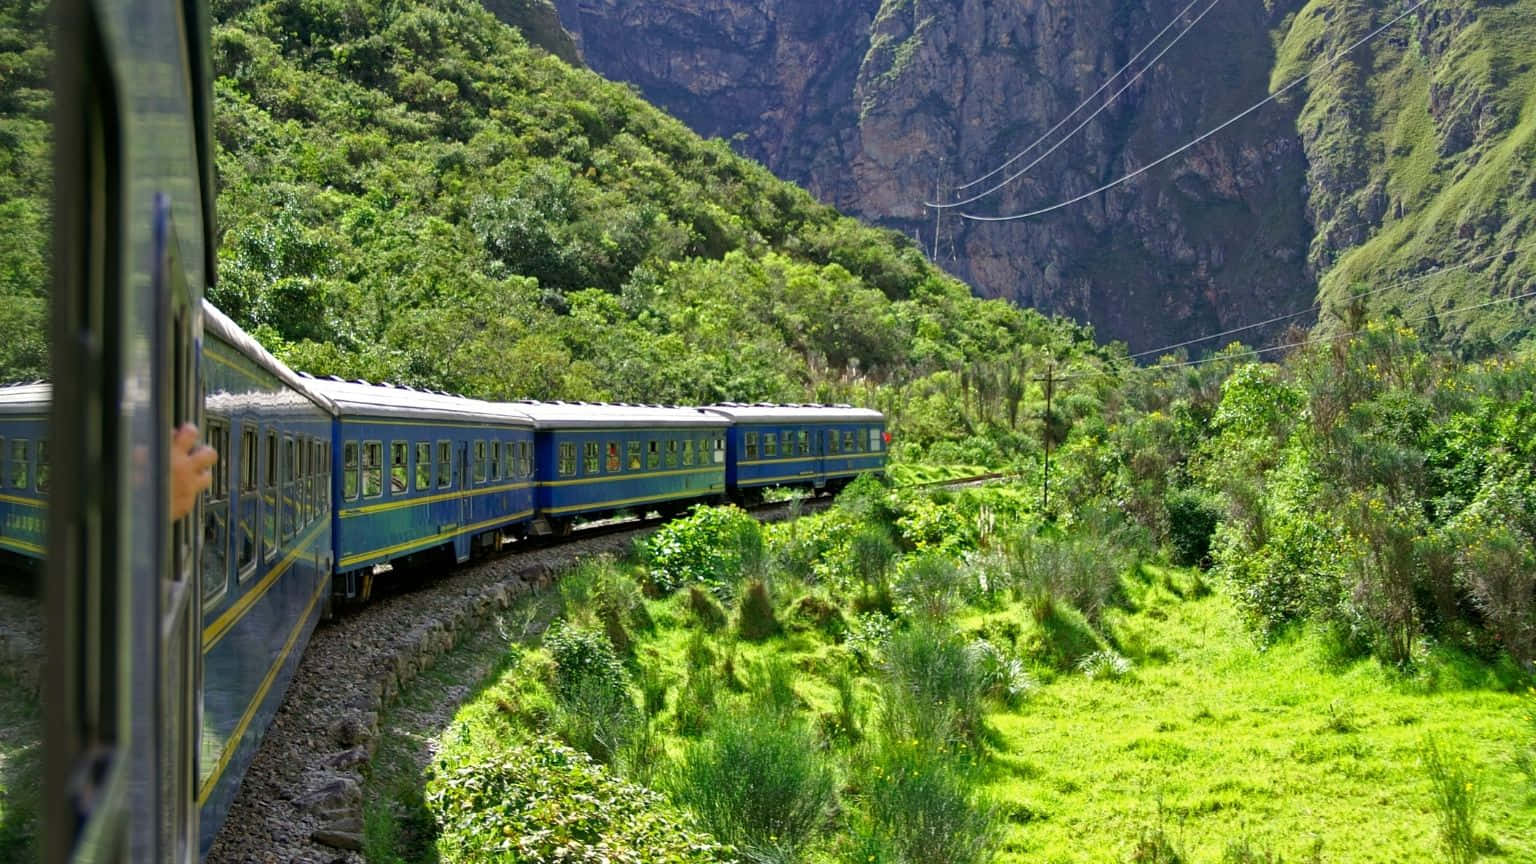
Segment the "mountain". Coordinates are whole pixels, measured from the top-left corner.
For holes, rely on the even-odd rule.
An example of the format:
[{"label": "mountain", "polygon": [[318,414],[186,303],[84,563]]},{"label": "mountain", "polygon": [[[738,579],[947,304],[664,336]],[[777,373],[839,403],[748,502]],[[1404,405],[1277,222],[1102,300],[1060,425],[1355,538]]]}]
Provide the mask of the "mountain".
[{"label": "mountain", "polygon": [[[798,0],[745,3],[738,0],[556,0],[590,68],[632,84],[704,135],[718,136],[846,211],[913,236],[977,291],[1091,321],[1098,332],[1142,349],[1303,309],[1319,295],[1337,305],[1357,282],[1378,287],[1509,248],[1530,232],[1529,70],[1533,2],[1433,2],[1332,66],[1324,61],[1407,8],[1346,0],[1186,3],[1182,0],[856,1],[837,7]],[[1019,181],[965,209],[980,215],[1013,214],[1068,200],[1156,161],[1310,70],[1314,77],[1190,150],[1106,193],[1036,219],[976,224],[922,206],[942,190],[985,175],[1087,101],[1090,106],[1015,168],[1021,168],[1107,100],[1093,93],[1172,20],[1175,34],[1204,12],[1197,24],[1105,110]],[[1460,316],[1450,309],[1520,292],[1531,269],[1518,255],[1475,271],[1376,295],[1377,307],[1441,313],[1437,323],[1458,339],[1486,341],[1529,330],[1511,306],[1494,315]],[[1289,321],[1242,335],[1251,341],[1276,337]],[[1173,38],[1170,34],[1132,66],[1141,70]]]}]

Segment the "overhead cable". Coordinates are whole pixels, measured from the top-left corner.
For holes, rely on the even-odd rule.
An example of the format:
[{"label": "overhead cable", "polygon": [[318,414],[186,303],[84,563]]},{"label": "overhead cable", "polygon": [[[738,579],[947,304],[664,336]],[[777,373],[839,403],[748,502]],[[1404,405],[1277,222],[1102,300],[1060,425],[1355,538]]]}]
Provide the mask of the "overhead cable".
[{"label": "overhead cable", "polygon": [[[1000,173],[1043,143],[1108,88],[1113,81],[1128,70],[1202,0],[1193,0],[1182,10],[1160,31],[1090,95],[1053,126],[1025,148],[996,168],[969,182],[953,187],[951,191],[961,191],[975,186]],[[1118,91],[1109,99],[1110,103],[1122,91]],[[1138,78],[1151,64],[1137,73]],[[1181,32],[1174,42],[1183,36]]]},{"label": "overhead cable", "polygon": [[1409,15],[1426,5],[1430,0],[1420,0],[1363,37],[1325,60],[1321,68],[1316,67],[1297,77],[1272,94],[1190,141],[1147,164],[1113,181],[1104,184],[1090,191],[1049,206],[1022,213],[1005,216],[980,216],[969,213],[960,213],[963,219],[980,222],[1003,222],[1027,219],[1063,209],[1121,185],[1178,156],[1234,124],[1293,89],[1317,73],[1331,68],[1356,49],[1366,44]]}]

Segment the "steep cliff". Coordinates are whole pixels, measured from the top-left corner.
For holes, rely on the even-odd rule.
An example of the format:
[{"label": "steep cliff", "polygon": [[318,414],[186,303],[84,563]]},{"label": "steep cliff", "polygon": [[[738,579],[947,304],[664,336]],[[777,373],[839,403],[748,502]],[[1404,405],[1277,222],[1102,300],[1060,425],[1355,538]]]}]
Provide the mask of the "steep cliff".
[{"label": "steep cliff", "polygon": [[[1016,222],[976,223],[924,208],[937,191],[981,176],[1039,136],[1088,96],[1185,6],[1185,0],[859,0],[845,9],[795,0],[748,4],[737,0],[557,0],[563,21],[577,36],[589,66],[628,82],[706,135],[719,136],[838,207],[910,234],[983,295],[1004,297],[1092,322],[1101,334],[1144,348],[1297,310],[1318,296],[1335,305],[1362,282],[1376,288],[1517,245],[1536,225],[1531,181],[1536,1],[1435,0],[1335,66],[1320,63],[1408,7],[1349,0],[1269,0],[1265,3],[1216,2],[1194,30],[1079,134],[1013,185],[965,209],[977,215],[1010,214],[1066,200],[1146,165],[1309,70],[1315,77],[1220,134],[1122,186],[1055,213]],[[1441,311],[1523,291],[1533,280],[1524,255],[1510,255],[1405,288],[1372,295],[1377,307]],[[1522,327],[1516,306],[1486,311],[1499,321],[1472,334],[1498,339]],[[1249,342],[1277,336],[1273,330],[1243,333]],[[1446,319],[1459,336],[1465,321]]]}]

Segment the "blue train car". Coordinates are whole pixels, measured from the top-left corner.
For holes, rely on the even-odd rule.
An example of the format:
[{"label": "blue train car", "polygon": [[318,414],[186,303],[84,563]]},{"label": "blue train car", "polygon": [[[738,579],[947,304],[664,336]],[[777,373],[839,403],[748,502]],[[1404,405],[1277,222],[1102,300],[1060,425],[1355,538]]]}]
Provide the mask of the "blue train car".
[{"label": "blue train car", "polygon": [[221,455],[202,505],[201,584],[203,675],[197,800],[201,808],[200,847],[205,854],[237,791],[240,780],[281,700],[329,595],[332,540],[329,452],[333,407],[211,305],[204,302],[202,364],[205,438]]},{"label": "blue train car", "polygon": [[35,561],[44,558],[47,539],[47,497],[50,467],[47,436],[51,387],[42,383],[0,387],[0,551]]},{"label": "blue train car", "polygon": [[725,493],[725,418],[700,409],[614,404],[518,402],[515,407],[532,417],[537,429],[537,533],[565,534],[576,517],[595,519],[625,510],[679,512],[691,503],[719,498]]},{"label": "blue train car", "polygon": [[748,500],[760,497],[763,488],[773,486],[795,486],[818,490],[836,491],[860,474],[885,470],[888,441],[881,412],[844,405],[746,405],[726,403],[704,409],[728,419],[732,424],[727,439],[726,481],[735,495]]},{"label": "blue train car", "polygon": [[330,379],[307,379],[310,386],[338,407],[333,432],[336,571],[340,595],[367,599],[376,567],[412,557],[440,555],[465,562],[476,548],[498,548],[510,536],[521,536],[533,516],[533,420],[513,406],[412,389]]}]

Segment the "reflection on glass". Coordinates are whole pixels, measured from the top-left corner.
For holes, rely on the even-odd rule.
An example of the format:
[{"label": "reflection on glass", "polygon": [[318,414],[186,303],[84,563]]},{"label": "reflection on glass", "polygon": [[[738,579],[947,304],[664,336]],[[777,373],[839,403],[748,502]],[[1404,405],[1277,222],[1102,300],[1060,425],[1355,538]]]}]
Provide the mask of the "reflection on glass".
[{"label": "reflection on glass", "polygon": [[48,414],[50,410],[48,314],[52,220],[52,94],[48,79],[52,40],[44,25],[49,8],[39,0],[8,0],[0,6],[0,861],[31,861],[37,858],[37,826],[42,765],[39,686],[43,644],[40,574],[47,541],[47,495],[50,483]]}]

